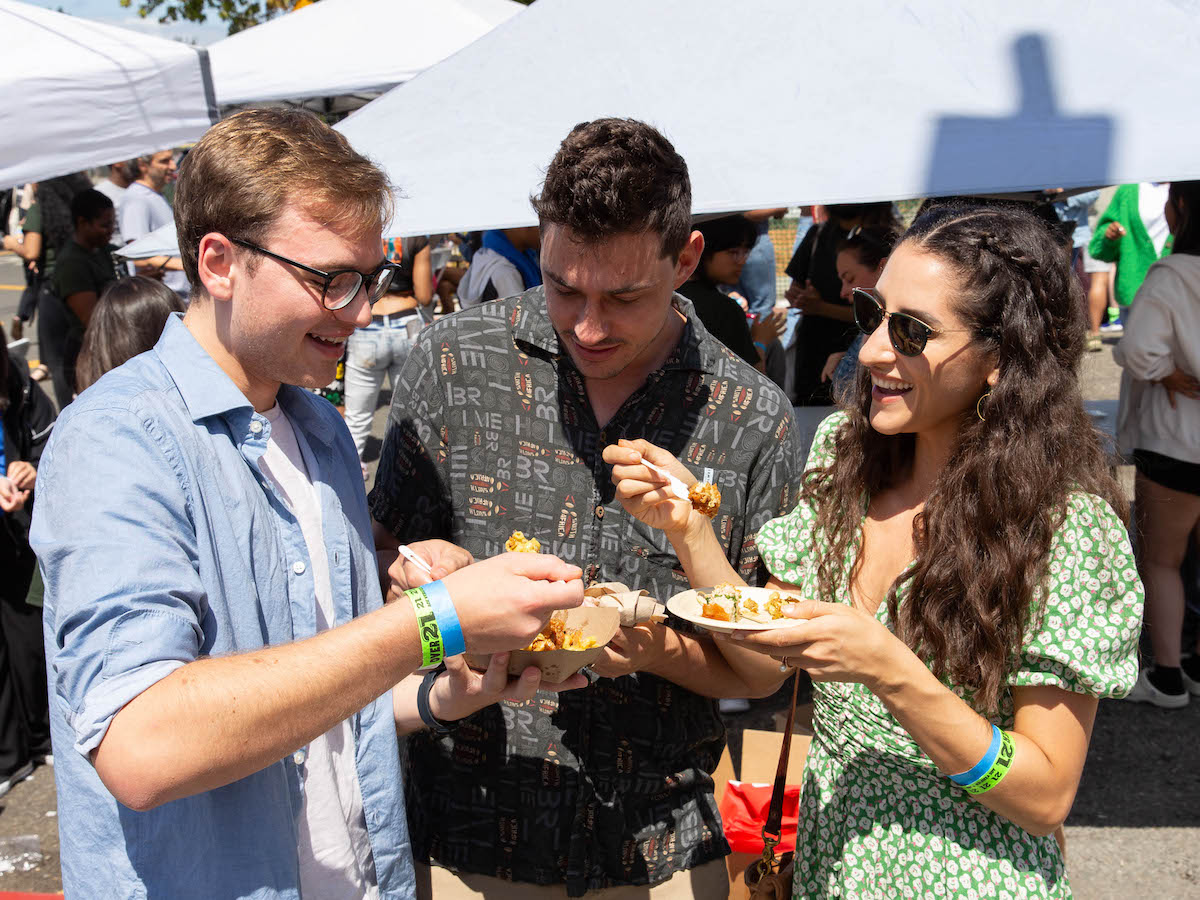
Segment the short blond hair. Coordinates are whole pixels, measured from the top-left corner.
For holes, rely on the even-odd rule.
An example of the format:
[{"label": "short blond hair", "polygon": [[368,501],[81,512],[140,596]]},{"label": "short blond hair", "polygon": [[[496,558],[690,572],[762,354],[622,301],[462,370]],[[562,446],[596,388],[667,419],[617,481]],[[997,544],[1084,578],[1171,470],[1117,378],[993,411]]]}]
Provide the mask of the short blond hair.
[{"label": "short blond hair", "polygon": [[206,233],[217,232],[230,237],[261,244],[288,202],[300,203],[305,211],[355,238],[380,231],[392,213],[392,187],[386,176],[374,163],[354,150],[345,137],[307,111],[270,108],[242,111],[213,125],[183,160],[175,193],[174,214],[182,265],[195,293],[204,291],[198,277],[198,245]]}]

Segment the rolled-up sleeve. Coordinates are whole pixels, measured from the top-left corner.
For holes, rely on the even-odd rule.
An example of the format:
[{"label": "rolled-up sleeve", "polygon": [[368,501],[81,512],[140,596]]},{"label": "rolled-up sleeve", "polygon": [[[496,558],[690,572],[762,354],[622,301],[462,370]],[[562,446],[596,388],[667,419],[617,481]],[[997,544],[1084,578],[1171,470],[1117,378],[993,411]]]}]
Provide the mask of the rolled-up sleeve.
[{"label": "rolled-up sleeve", "polygon": [[123,410],[86,410],[60,421],[42,460],[38,500],[30,536],[41,565],[46,588],[45,629],[52,701],[64,704],[65,719],[74,731],[75,749],[86,757],[100,744],[114,716],[141,692],[198,656],[202,643],[201,623],[207,605],[197,570],[198,556],[184,470],[169,442],[153,422]]}]

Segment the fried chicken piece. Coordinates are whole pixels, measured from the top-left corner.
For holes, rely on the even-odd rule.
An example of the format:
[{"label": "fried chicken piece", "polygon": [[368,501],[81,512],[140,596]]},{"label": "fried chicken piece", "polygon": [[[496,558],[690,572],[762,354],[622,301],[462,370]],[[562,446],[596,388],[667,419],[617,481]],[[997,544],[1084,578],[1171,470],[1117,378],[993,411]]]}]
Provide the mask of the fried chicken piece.
[{"label": "fried chicken piece", "polygon": [[760,611],[757,602],[751,599],[743,599],[739,602],[743,611],[752,614],[756,614]]},{"label": "fried chicken piece", "polygon": [[782,611],[783,599],[778,592],[772,592],[766,604],[766,610],[773,619],[784,618]]},{"label": "fried chicken piece", "polygon": [[707,482],[697,482],[688,490],[688,498],[694,509],[710,519],[715,517],[720,507],[721,497],[719,490],[714,484]]},{"label": "fried chicken piece", "polygon": [[541,553],[541,545],[539,540],[535,538],[527,538],[522,531],[514,531],[505,544],[505,550],[511,552]]},{"label": "fried chicken piece", "polygon": [[584,638],[582,629],[578,628],[568,632],[565,625],[565,620],[561,615],[556,613],[546,626],[526,649],[530,651],[567,650],[582,650],[591,649],[596,646],[596,639],[592,637]]}]

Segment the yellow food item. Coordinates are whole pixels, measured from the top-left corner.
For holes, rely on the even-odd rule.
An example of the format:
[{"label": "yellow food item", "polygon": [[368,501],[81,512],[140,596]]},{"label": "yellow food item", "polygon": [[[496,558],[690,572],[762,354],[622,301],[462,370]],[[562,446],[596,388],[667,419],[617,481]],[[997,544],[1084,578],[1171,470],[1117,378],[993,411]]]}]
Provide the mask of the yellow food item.
[{"label": "yellow food item", "polygon": [[721,496],[719,490],[715,485],[708,482],[697,482],[688,490],[688,498],[694,509],[709,518],[714,518],[718,511],[721,503]]},{"label": "yellow food item", "polygon": [[514,531],[505,544],[505,550],[511,552],[541,553],[541,545],[539,540],[535,538],[527,538],[522,531]]},{"label": "yellow food item", "polygon": [[562,649],[573,650],[582,650],[591,649],[596,646],[596,639],[592,637],[586,638],[582,637],[582,629],[576,629],[568,633]]},{"label": "yellow food item", "polygon": [[567,631],[564,617],[556,612],[545,627],[524,650],[539,652],[551,650],[581,650],[592,649],[597,645],[594,637],[583,638],[582,629],[575,629]]},{"label": "yellow food item", "polygon": [[772,592],[766,604],[766,610],[772,619],[784,618],[781,607],[784,601],[779,592]]}]

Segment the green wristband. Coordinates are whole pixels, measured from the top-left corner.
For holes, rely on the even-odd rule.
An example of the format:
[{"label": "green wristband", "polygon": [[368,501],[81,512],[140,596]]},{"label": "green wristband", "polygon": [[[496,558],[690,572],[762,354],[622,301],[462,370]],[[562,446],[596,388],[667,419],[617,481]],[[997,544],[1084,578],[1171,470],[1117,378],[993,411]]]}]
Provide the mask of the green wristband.
[{"label": "green wristband", "polygon": [[1015,746],[1011,735],[1006,731],[1001,731],[1001,744],[998,755],[989,770],[971,784],[964,786],[964,790],[971,795],[977,795],[987,792],[999,784],[1008,772],[1013,760],[1015,752]]},{"label": "green wristband", "polygon": [[416,615],[419,636],[422,648],[422,669],[439,665],[445,657],[445,646],[434,610],[426,593],[421,587],[405,590],[405,595],[410,601]]}]

